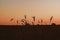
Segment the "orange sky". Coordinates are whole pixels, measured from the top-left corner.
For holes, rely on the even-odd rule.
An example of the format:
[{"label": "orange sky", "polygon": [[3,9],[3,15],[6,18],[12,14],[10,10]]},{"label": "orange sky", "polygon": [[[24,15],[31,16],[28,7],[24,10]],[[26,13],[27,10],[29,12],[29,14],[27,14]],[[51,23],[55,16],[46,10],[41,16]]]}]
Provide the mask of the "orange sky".
[{"label": "orange sky", "polygon": [[[54,16],[53,22],[57,23],[55,24],[60,24],[60,1],[58,0],[0,0],[0,25],[6,25],[13,24],[17,24],[15,23],[16,19],[22,20],[21,19],[25,17],[22,17],[26,14],[29,20],[30,19],[31,19],[32,16],[36,16],[37,19],[43,19],[45,23],[46,21],[48,25],[49,21],[49,20],[51,16]],[[13,22],[10,22],[11,17],[12,18],[15,18]]]}]

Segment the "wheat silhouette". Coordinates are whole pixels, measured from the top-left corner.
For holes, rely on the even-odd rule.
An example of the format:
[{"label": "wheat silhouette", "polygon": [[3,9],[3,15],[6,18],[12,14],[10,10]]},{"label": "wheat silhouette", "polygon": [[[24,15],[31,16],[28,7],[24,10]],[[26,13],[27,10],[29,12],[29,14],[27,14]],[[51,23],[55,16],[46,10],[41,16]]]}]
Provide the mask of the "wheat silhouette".
[{"label": "wheat silhouette", "polygon": [[[21,19],[21,22],[25,23],[22,25],[30,25],[28,21],[27,20],[27,15],[24,15],[24,19]],[[36,17],[34,15],[32,18],[33,20],[32,25],[35,25]],[[52,16],[51,15],[49,25],[51,24],[51,25],[56,23],[51,23],[54,17]],[[39,19],[37,24],[39,25],[40,22],[42,26],[43,24],[43,19],[40,20]],[[18,26],[19,20],[16,19],[16,23]],[[14,21],[14,18],[11,18],[10,21]]]}]

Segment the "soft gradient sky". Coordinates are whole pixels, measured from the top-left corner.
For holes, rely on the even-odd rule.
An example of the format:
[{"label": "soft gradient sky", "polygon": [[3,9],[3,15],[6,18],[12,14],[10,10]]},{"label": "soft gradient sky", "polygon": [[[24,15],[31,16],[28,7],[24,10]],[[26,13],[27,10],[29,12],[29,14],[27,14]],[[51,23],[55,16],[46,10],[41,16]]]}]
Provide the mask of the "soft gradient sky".
[{"label": "soft gradient sky", "polygon": [[[27,18],[31,18],[31,16],[36,16],[36,18],[44,19],[44,22],[48,22],[51,16],[54,16],[53,22],[58,23],[56,24],[60,24],[60,0],[0,0],[0,25],[4,25],[8,24],[6,25],[12,24],[16,24],[15,21],[17,19],[22,19],[25,14],[29,17]],[[15,18],[13,22],[8,21],[12,18]]]}]

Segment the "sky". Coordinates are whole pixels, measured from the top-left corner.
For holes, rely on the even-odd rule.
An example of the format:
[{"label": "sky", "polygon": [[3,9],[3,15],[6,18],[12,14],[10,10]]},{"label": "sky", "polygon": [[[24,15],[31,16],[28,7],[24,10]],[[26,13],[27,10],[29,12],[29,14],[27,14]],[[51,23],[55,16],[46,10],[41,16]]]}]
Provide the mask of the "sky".
[{"label": "sky", "polygon": [[[10,25],[15,24],[17,23],[15,22],[18,18],[20,20],[24,18],[24,15],[27,15],[27,18],[31,20],[32,15],[33,16],[36,16],[37,19],[43,19],[45,21],[43,22],[49,23],[49,20],[52,15],[54,18],[52,21],[57,24],[60,24],[60,0],[0,0],[0,25],[8,25],[12,24]],[[12,22],[9,20],[12,18],[14,18],[14,21]]]}]

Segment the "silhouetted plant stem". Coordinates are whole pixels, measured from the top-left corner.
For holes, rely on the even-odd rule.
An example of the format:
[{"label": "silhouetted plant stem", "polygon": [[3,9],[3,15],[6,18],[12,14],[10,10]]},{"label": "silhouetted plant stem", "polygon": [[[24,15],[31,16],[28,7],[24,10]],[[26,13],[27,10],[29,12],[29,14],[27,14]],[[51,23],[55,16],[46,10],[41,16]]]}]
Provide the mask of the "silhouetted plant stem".
[{"label": "silhouetted plant stem", "polygon": [[50,21],[49,25],[50,24],[51,24],[53,17],[54,16],[51,16]]},{"label": "silhouetted plant stem", "polygon": [[25,19],[21,19],[21,23],[22,22],[24,23],[23,26],[25,23]]},{"label": "silhouetted plant stem", "polygon": [[41,26],[43,24],[43,20],[41,18]]},{"label": "silhouetted plant stem", "polygon": [[27,17],[28,16],[24,15],[25,21],[25,25],[29,24],[27,22]]},{"label": "silhouetted plant stem", "polygon": [[17,23],[18,26],[18,20],[16,21]]},{"label": "silhouetted plant stem", "polygon": [[35,16],[31,17],[33,18],[33,25],[35,25]]}]

